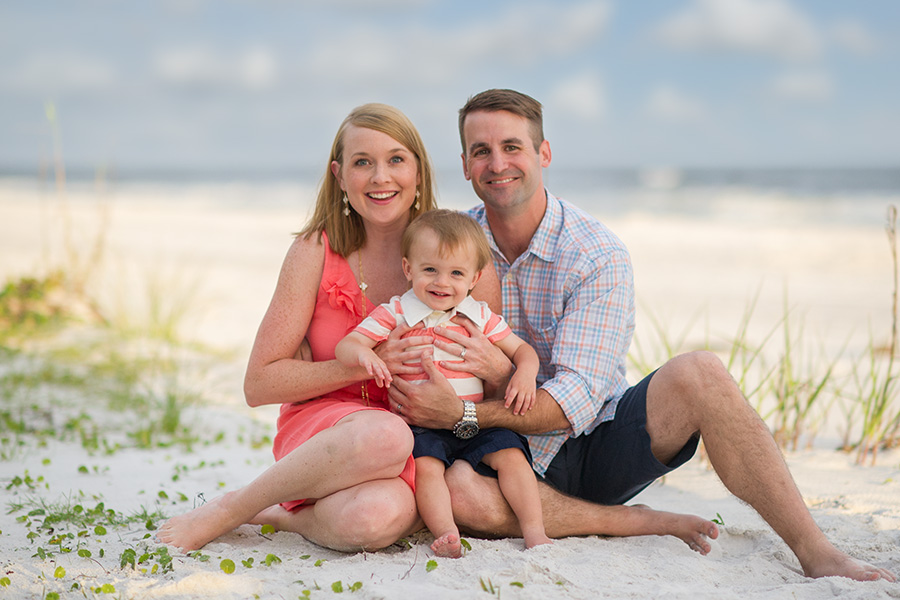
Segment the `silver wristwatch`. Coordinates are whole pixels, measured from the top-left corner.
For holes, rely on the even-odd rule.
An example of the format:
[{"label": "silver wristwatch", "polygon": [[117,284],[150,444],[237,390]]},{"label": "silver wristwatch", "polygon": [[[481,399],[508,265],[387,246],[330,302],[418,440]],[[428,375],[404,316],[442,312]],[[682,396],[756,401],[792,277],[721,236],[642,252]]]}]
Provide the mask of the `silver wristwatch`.
[{"label": "silver wristwatch", "polygon": [[456,437],[465,440],[470,439],[476,435],[479,431],[475,402],[469,401],[463,401],[464,409],[464,413],[462,419],[454,425],[453,432]]}]

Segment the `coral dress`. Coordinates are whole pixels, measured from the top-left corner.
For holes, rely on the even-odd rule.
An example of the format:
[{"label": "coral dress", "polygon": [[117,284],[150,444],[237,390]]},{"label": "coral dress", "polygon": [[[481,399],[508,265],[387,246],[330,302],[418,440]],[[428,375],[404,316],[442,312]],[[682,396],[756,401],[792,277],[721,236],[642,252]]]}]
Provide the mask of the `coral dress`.
[{"label": "coral dress", "polygon": [[[362,302],[366,301],[365,314],[369,314],[377,307],[362,294],[346,259],[332,251],[323,231],[322,238],[325,249],[324,267],[313,314],[305,337],[310,345],[314,361],[335,360],[335,345],[363,320]],[[362,383],[355,383],[310,401],[285,404],[281,406],[273,448],[273,453],[277,461],[320,432],[335,425],[343,417],[361,410],[389,410],[386,389],[376,387],[373,379]],[[411,454],[400,476],[414,491],[415,469],[413,458]],[[293,510],[308,504],[303,498],[281,504],[286,510]],[[363,396],[363,384],[367,387],[368,403]]]}]

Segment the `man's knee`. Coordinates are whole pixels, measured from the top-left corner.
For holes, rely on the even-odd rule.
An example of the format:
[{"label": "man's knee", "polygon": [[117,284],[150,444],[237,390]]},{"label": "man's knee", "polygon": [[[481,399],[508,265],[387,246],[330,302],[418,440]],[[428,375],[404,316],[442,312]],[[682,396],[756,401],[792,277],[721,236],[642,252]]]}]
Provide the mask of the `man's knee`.
[{"label": "man's knee", "polygon": [[718,396],[731,392],[737,389],[735,382],[718,356],[708,351],[694,351],[674,357],[661,368],[654,377],[658,384],[664,384],[668,395],[674,398],[680,398],[688,401],[699,400],[709,397],[711,392]]},{"label": "man's knee", "polygon": [[496,537],[508,524],[507,514],[510,510],[501,493],[496,479],[483,476],[475,472],[469,464],[464,461],[456,461],[445,473],[445,480],[450,491],[451,501],[455,521],[463,530],[485,537]]}]

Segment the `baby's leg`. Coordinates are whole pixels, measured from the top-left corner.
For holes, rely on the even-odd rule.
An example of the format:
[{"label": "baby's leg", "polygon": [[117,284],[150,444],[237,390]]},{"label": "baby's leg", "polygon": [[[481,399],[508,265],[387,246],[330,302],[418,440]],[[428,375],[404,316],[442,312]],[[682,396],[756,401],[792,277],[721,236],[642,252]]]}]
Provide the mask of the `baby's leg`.
[{"label": "baby's leg", "polygon": [[481,461],[497,471],[500,489],[518,519],[523,535],[526,549],[539,545],[553,543],[546,534],[543,521],[541,504],[536,477],[523,452],[517,448],[508,448],[485,455]]},{"label": "baby's leg", "polygon": [[435,538],[431,547],[437,556],[457,558],[463,555],[459,536],[459,532],[453,518],[450,495],[444,479],[445,464],[437,458],[425,456],[416,458],[416,501],[420,516]]}]

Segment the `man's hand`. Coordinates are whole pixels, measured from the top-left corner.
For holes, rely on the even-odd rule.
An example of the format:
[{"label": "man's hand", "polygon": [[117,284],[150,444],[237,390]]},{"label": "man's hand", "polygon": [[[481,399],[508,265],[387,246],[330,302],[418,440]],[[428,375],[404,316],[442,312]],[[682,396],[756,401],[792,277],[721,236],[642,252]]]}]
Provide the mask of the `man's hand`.
[{"label": "man's hand", "polygon": [[490,341],[475,323],[461,315],[456,315],[453,320],[467,329],[469,337],[463,335],[446,328],[435,328],[436,332],[447,338],[451,342],[435,339],[434,346],[462,358],[462,362],[442,361],[440,366],[449,370],[468,372],[483,380],[485,384],[485,395],[489,396],[504,388],[513,370],[512,364],[503,351]]},{"label": "man's hand", "polygon": [[428,379],[417,383],[408,382],[399,377],[394,379],[389,390],[389,400],[392,410],[404,418],[407,423],[433,429],[451,429],[463,416],[463,405],[448,380],[437,368],[428,352],[421,357],[421,365]]}]

